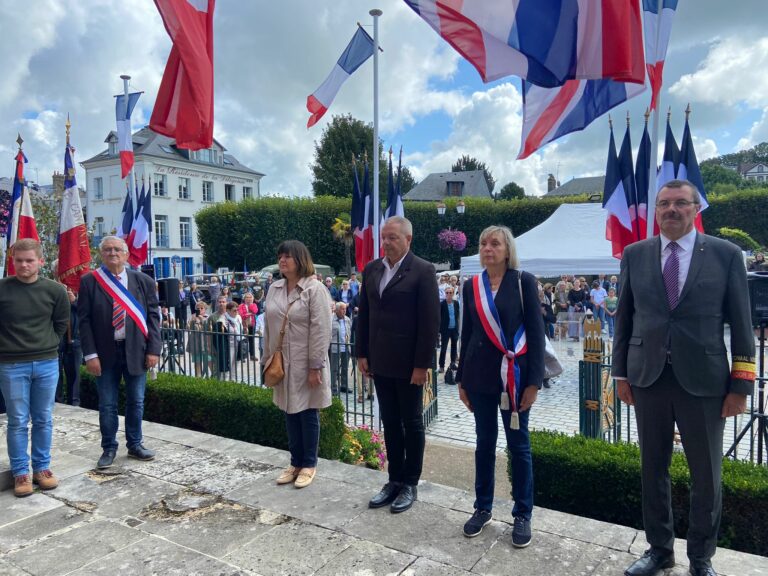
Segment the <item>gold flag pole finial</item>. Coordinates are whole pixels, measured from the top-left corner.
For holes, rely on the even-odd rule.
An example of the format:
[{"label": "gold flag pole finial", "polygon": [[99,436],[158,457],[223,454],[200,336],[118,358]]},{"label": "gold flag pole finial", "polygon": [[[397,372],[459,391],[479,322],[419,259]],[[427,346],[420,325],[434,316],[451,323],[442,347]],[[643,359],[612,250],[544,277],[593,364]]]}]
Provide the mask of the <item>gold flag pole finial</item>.
[{"label": "gold flag pole finial", "polygon": [[71,125],[69,113],[68,112],[67,119],[67,120],[65,124],[66,134],[66,144],[68,148],[70,144],[70,131]]},{"label": "gold flag pole finial", "polygon": [[20,151],[22,148],[23,140],[19,132],[18,135],[16,141]]}]

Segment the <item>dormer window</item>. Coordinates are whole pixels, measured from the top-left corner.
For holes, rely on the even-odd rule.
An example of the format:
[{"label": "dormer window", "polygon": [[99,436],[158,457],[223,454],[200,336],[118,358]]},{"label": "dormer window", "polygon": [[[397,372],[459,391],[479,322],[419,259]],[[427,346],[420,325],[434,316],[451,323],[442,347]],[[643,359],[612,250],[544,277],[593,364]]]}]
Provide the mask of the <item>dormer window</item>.
[{"label": "dormer window", "polygon": [[110,141],[108,145],[108,149],[109,155],[118,155],[118,151],[117,142],[116,140],[114,141]]},{"label": "dormer window", "polygon": [[447,184],[447,196],[461,197],[463,192],[463,188],[464,182],[460,181],[448,181]]}]

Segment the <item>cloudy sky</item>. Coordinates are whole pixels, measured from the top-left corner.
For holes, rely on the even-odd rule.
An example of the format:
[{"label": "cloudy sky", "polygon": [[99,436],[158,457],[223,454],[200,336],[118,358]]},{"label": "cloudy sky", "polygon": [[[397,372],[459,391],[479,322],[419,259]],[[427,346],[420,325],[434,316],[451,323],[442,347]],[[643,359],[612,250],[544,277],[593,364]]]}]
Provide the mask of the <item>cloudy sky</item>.
[{"label": "cloudy sky", "polygon": [[[218,0],[215,15],[215,137],[243,163],[266,174],[262,182],[262,194],[311,195],[311,164],[315,142],[333,113],[348,114],[372,122],[372,61],[365,63],[341,90],[325,119],[307,131],[306,98],[325,78],[353,34],[357,22],[370,23],[369,8],[378,7],[385,12],[380,21],[380,135],[386,146],[404,147],[404,161],[419,179],[434,171],[446,171],[461,154],[473,155],[490,166],[499,186],[514,180],[532,194],[545,193],[547,173],[555,173],[563,183],[573,177],[603,174],[607,147],[607,119],[601,118],[583,132],[553,143],[524,161],[515,161],[520,144],[522,102],[517,78],[487,84],[401,0],[284,0],[280,2]],[[0,176],[12,176],[16,134],[21,132],[29,161],[27,177],[46,185],[63,163],[64,125],[68,112],[73,123],[72,136],[80,161],[105,149],[104,138],[115,126],[113,95],[123,91],[120,74],[132,75],[132,89],[145,91],[133,116],[135,130],[148,122],[171,44],[152,0],[27,0],[22,11],[17,0],[0,0]],[[687,102],[693,109],[691,123],[699,159],[743,149],[768,139],[768,32],[764,25],[764,0],[680,0],[667,59],[662,107],[673,107],[672,124],[679,142]],[[646,93],[614,111],[614,118],[624,118],[628,110],[633,121],[632,139],[636,146],[642,132],[642,114],[651,97]]]}]

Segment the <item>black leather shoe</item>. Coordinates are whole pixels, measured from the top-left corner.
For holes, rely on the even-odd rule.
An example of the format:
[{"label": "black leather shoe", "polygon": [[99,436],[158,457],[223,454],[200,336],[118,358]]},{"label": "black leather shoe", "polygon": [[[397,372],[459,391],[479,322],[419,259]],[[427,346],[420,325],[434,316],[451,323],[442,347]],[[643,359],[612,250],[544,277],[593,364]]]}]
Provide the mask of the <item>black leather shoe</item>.
[{"label": "black leather shoe", "polygon": [[386,506],[393,502],[397,497],[401,489],[402,485],[395,482],[387,482],[380,492],[369,501],[369,508],[378,508]]},{"label": "black leather shoe", "polygon": [[404,512],[411,508],[417,499],[417,487],[405,484],[401,489],[397,497],[391,505],[390,509],[393,514]]},{"label": "black leather shoe", "polygon": [[642,556],[627,568],[624,572],[625,576],[655,576],[665,569],[672,568],[675,564],[674,555],[670,553],[665,555],[655,552],[649,548]]},{"label": "black leather shoe", "polygon": [[155,452],[144,447],[144,446],[140,444],[132,448],[128,449],[128,456],[140,460],[145,461],[149,461],[155,459]]},{"label": "black leather shoe", "polygon": [[697,565],[691,565],[689,570],[690,576],[718,576],[710,564],[699,564]]},{"label": "black leather shoe", "polygon": [[97,469],[104,469],[108,468],[112,466],[116,455],[116,451],[112,450],[105,450],[97,462]]}]

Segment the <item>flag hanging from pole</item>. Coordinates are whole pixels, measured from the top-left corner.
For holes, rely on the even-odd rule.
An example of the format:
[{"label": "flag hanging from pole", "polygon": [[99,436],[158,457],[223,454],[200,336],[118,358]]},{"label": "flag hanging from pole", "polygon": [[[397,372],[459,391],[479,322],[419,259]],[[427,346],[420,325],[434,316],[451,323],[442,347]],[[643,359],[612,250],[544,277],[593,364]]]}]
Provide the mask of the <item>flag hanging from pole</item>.
[{"label": "flag hanging from pole", "polygon": [[[11,199],[10,221],[7,233],[7,248],[11,248],[17,240],[28,238],[39,240],[29,192],[24,177],[24,165],[28,160],[20,148],[15,158],[16,162],[16,168]],[[6,276],[15,275],[15,266],[8,250],[6,266]],[[20,136],[18,142],[22,144]]]},{"label": "flag hanging from pole", "polygon": [[679,0],[643,0],[643,25],[645,33],[645,53],[646,67],[652,91],[650,109],[655,110],[657,105],[659,93],[662,85],[663,68],[671,32],[672,23],[677,6]]},{"label": "flag hanging from pole", "polygon": [[356,32],[332,70],[326,79],[315,92],[308,96],[306,106],[311,115],[307,123],[307,128],[311,127],[319,121],[327,111],[344,82],[374,53],[374,43],[372,38],[366,33],[362,27],[358,27]]},{"label": "flag hanging from pole", "polygon": [[215,0],[154,0],[173,45],[165,69],[150,121],[150,128],[156,132],[175,139],[177,147],[192,150],[211,148],[213,140],[214,111],[213,18]]},{"label": "flag hanging from pole", "polygon": [[129,93],[127,99],[124,94],[116,96],[116,116],[118,143],[118,147],[121,163],[121,178],[124,179],[128,175],[134,164],[134,158],[131,123],[131,115],[141,93]]},{"label": "flag hanging from pole", "polygon": [[393,176],[392,157],[390,148],[388,179],[387,183],[388,187],[388,192],[387,207],[384,214],[384,220],[393,216],[404,216],[404,209],[401,194],[401,181],[402,159],[402,149],[401,147],[398,169],[397,182],[395,183]]},{"label": "flag hanging from pole", "polygon": [[129,244],[129,256],[128,261],[131,266],[138,267],[146,262],[148,254],[152,218],[151,215],[151,194],[145,191],[144,183],[143,182],[138,202],[134,224]]},{"label": "flag hanging from pole", "polygon": [[355,262],[358,271],[362,271],[364,267],[363,260],[363,232],[364,210],[364,199],[362,196],[359,182],[357,166],[353,155],[352,161],[354,178],[353,181],[353,190],[352,205],[350,223],[353,232],[355,247]]},{"label": "flag hanging from pole", "polygon": [[129,182],[126,182],[126,195],[121,213],[121,219],[119,227],[117,228],[116,235],[121,238],[127,241],[132,229],[134,217],[133,200],[133,194],[130,188]]},{"label": "flag hanging from pole", "polygon": [[60,219],[60,224],[58,240],[59,250],[57,273],[57,279],[70,288],[75,293],[79,293],[80,281],[81,277],[89,271],[91,258],[88,236],[75,175],[74,148],[70,146],[67,138],[64,161],[64,189]]},{"label": "flag hanging from pole", "polygon": [[645,76],[641,19],[637,2],[617,2],[613,0],[594,0],[588,3],[572,0],[544,2],[537,0],[405,0],[408,5],[477,70],[485,83],[507,76],[516,75],[536,85],[550,88],[563,85],[568,79],[597,79],[608,78],[623,82],[644,83]]},{"label": "flag hanging from pole", "polygon": [[636,160],[635,175],[636,207],[636,218],[633,223],[636,239],[640,240],[647,237],[647,213],[650,182],[649,178],[651,166],[651,141],[648,129],[648,116],[646,115],[643,134],[640,143]]},{"label": "flag hanging from pole", "polygon": [[[667,113],[667,119],[665,141],[665,146],[662,164],[657,171],[656,186],[656,197],[664,184],[669,181],[675,179],[680,161],[680,151],[676,142],[670,123],[670,113]],[[653,218],[654,226],[654,236],[659,234],[660,230],[658,224],[655,219],[655,207],[650,205],[648,217]]]},{"label": "flag hanging from pole", "polygon": [[369,262],[374,259],[373,228],[373,219],[374,211],[373,200],[370,188],[370,182],[367,158],[364,163],[364,169],[362,198],[361,207],[362,216],[359,229],[355,234],[355,249],[356,263],[359,271],[362,271]]},{"label": "flag hanging from pole", "polygon": [[688,118],[689,111],[686,111],[686,118],[684,132],[680,152],[680,161],[677,173],[677,178],[687,180],[694,184],[700,193],[701,201],[701,205],[694,222],[696,229],[700,232],[704,232],[702,217],[702,212],[708,207],[708,203],[703,181],[693,144]]},{"label": "flag hanging from pole", "polygon": [[[606,221],[606,239],[611,241],[613,257],[620,259],[625,247],[634,241],[632,221],[629,202],[619,158],[617,155],[612,125],[610,131],[609,147],[603,198],[603,208],[607,210]],[[625,137],[625,143],[629,144],[628,137],[629,128]]]}]

